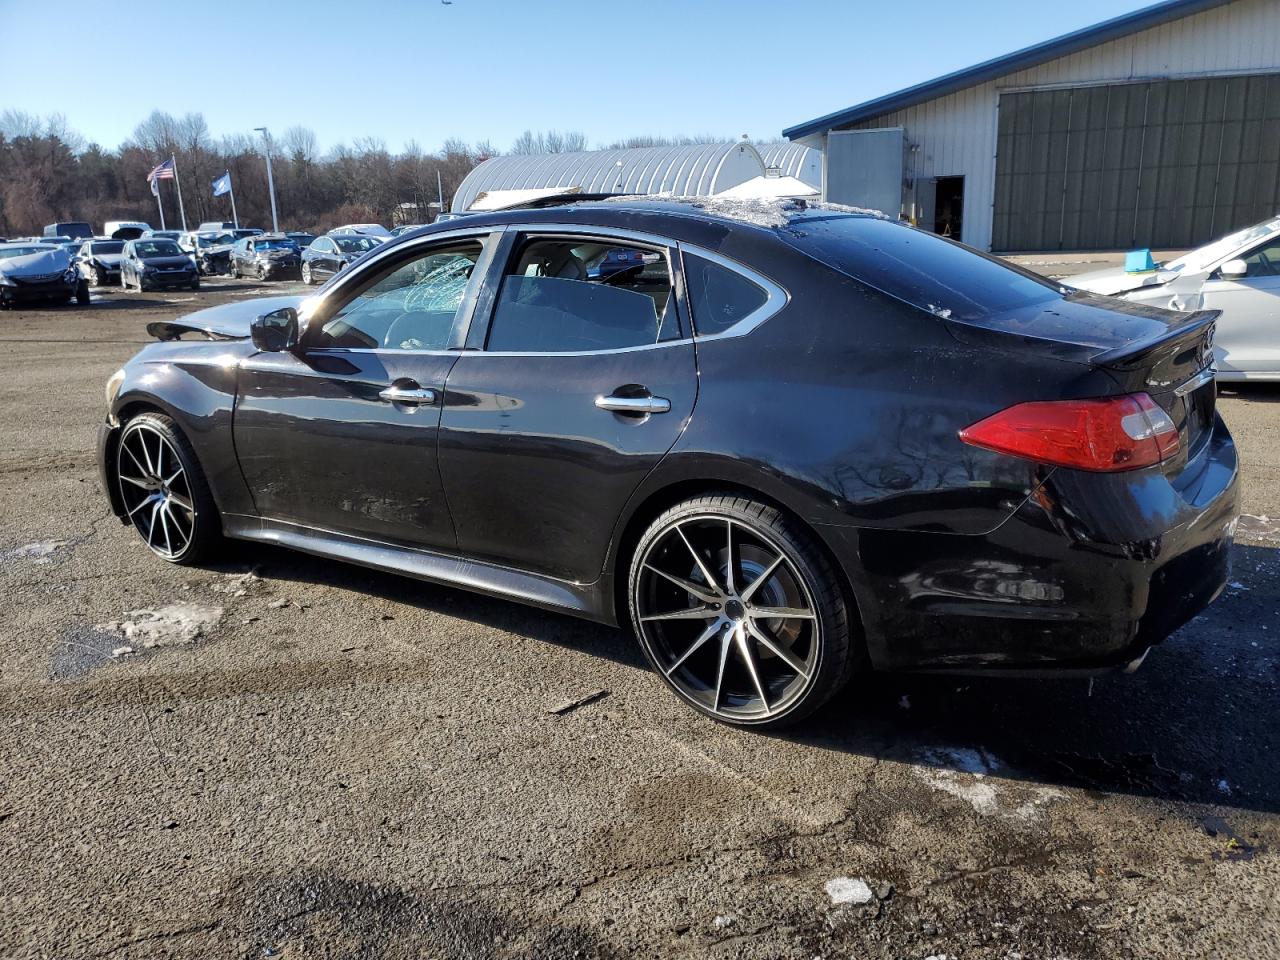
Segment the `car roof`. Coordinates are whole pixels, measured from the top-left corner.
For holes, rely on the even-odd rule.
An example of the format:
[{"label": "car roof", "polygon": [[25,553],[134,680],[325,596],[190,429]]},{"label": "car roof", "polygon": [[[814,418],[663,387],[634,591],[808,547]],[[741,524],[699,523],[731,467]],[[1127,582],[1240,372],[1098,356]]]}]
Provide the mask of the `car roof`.
[{"label": "car roof", "polygon": [[602,200],[574,201],[570,195],[563,203],[478,212],[402,234],[396,241],[429,233],[478,227],[546,223],[578,223],[605,228],[631,229],[691,242],[717,243],[727,230],[745,230],[771,234],[778,228],[813,220],[840,216],[884,218],[880,212],[834,204],[786,200],[728,200],[711,197],[661,197],[623,196]]}]

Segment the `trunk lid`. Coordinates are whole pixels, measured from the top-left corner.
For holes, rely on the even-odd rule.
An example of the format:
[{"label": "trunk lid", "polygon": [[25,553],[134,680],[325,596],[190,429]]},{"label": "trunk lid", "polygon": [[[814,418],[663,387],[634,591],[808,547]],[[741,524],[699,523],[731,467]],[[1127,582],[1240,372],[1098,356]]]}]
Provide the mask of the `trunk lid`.
[{"label": "trunk lid", "polygon": [[1117,384],[1117,393],[1146,393],[1167,412],[1179,430],[1182,440],[1178,454],[1164,463],[1166,475],[1178,474],[1203,451],[1212,432],[1216,406],[1216,383],[1213,376],[1213,334],[1220,311],[1179,312],[1075,291],[1064,298],[974,320],[946,321],[953,334],[964,342],[980,342],[997,349],[1014,349],[1084,364],[1105,371]]}]

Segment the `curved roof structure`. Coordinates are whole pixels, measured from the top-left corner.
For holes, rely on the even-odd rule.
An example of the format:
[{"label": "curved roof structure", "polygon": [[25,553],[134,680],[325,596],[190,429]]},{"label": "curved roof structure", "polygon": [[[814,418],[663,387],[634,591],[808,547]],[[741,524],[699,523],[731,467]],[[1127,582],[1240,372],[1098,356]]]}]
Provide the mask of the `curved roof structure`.
[{"label": "curved roof structure", "polygon": [[764,164],[754,145],[744,142],[547,154],[516,154],[491,158],[478,165],[464,178],[453,198],[451,209],[456,212],[467,211],[482,194],[491,191],[533,190],[558,187],[593,194],[611,193],[650,194],[668,193],[679,196],[710,196],[764,173]]},{"label": "curved roof structure", "polygon": [[765,166],[772,176],[776,167],[776,176],[795,178],[820,191],[822,182],[822,152],[798,143],[781,142],[756,146]]}]

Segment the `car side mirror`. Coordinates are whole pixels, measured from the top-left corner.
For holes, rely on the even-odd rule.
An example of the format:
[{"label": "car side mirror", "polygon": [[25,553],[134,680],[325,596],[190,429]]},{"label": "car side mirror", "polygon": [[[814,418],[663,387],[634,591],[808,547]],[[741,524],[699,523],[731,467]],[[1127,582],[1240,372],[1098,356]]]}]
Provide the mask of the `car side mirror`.
[{"label": "car side mirror", "polygon": [[1248,265],[1244,259],[1235,259],[1226,262],[1221,266],[1220,271],[1221,275],[1225,278],[1235,278],[1247,276],[1248,271]]},{"label": "car side mirror", "polygon": [[297,311],[293,308],[283,308],[254,318],[251,323],[251,339],[257,349],[264,352],[282,352],[292,350],[298,345],[299,327]]}]

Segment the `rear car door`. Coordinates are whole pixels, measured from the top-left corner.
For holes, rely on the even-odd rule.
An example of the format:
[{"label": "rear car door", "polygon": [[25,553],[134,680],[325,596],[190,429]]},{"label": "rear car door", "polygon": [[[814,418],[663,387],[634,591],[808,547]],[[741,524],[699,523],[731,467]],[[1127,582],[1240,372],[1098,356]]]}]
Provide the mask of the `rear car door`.
[{"label": "rear car door", "polygon": [[458,354],[459,325],[466,323],[483,269],[477,269],[490,238],[485,232],[471,233],[409,245],[350,274],[309,311],[298,350],[254,355],[242,364],[233,430],[241,468],[259,514],[265,518],[403,546],[453,550],[455,537],[437,466],[437,434],[445,379]]},{"label": "rear car door", "polygon": [[[508,231],[498,256],[497,274],[472,325],[467,347],[449,374],[440,435],[440,464],[462,554],[566,580],[593,582],[599,577],[614,523],[631,493],[674,444],[693,411],[697,390],[695,355],[678,289],[678,259],[670,242],[641,234],[556,227],[527,232]],[[600,271],[600,264],[624,251],[635,256],[626,270]]]},{"label": "rear car door", "polygon": [[1275,238],[1240,257],[1246,263],[1248,270],[1244,277],[1228,278],[1215,271],[1205,283],[1202,292],[1202,308],[1222,310],[1215,334],[1215,349],[1220,367],[1231,371],[1254,372],[1280,372],[1280,238]]}]

